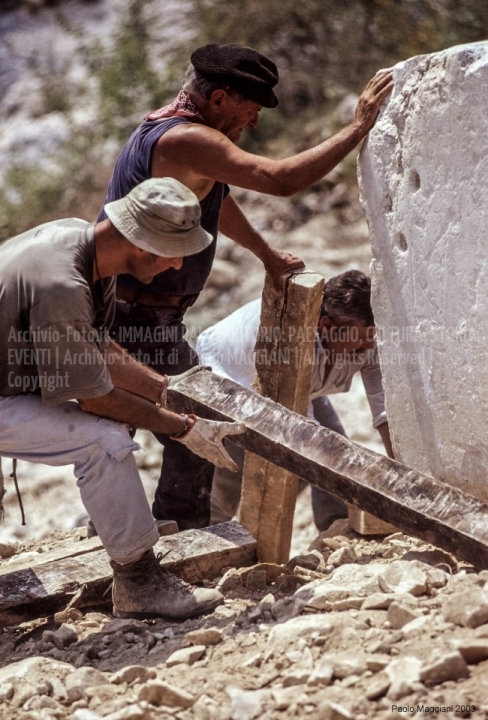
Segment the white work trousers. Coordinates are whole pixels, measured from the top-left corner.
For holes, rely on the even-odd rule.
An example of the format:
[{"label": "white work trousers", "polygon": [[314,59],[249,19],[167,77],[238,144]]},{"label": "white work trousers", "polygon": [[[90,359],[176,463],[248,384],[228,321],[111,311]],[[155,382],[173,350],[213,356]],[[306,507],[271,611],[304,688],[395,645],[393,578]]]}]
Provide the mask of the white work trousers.
[{"label": "white work trousers", "polygon": [[137,559],[157,542],[159,535],[148,504],[133,454],[140,447],[130,436],[127,427],[123,424],[83,412],[75,401],[46,407],[37,395],[0,396],[0,456],[55,466],[72,465],[83,503],[109,556],[118,563],[128,563]]}]

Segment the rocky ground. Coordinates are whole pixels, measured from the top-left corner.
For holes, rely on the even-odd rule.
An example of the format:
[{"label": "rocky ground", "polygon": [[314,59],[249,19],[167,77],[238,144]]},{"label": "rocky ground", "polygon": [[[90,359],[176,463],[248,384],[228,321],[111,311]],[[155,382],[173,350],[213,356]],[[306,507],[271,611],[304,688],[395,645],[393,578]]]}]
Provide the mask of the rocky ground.
[{"label": "rocky ground", "polygon": [[[488,612],[487,571],[478,572],[447,554],[399,532],[386,537],[359,538],[347,528],[347,521],[340,521],[315,539],[308,550],[280,568],[230,569],[217,583],[226,601],[209,616],[183,622],[114,620],[108,607],[75,609],[13,628],[5,628],[0,636],[0,715],[3,720],[171,720],[234,720],[306,718],[313,720],[385,720],[399,717],[486,718],[488,714]],[[60,536],[44,540],[44,550],[63,540]],[[84,531],[74,530],[68,535],[81,537]]]}]

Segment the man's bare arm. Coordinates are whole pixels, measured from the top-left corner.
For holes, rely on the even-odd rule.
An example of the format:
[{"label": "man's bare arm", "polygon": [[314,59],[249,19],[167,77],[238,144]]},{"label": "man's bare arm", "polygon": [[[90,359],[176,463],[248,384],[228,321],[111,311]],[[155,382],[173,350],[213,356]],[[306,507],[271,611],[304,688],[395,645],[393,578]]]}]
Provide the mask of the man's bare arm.
[{"label": "man's bare arm", "polygon": [[125,423],[134,428],[142,428],[154,432],[172,435],[181,433],[186,423],[181,416],[155,404],[143,398],[116,387],[112,391],[105,395],[97,398],[78,400],[79,406],[83,411]]},{"label": "man's bare arm", "polygon": [[145,398],[154,403],[160,403],[161,395],[166,386],[166,377],[160,374],[132,358],[125,350],[111,339],[110,343],[105,351],[104,356],[113,383],[115,387]]},{"label": "man's bare arm", "polygon": [[153,161],[153,175],[165,174],[176,178],[189,187],[201,198],[202,194],[202,180],[217,181],[278,196],[290,196],[308,187],[332,170],[365,136],[374,124],[381,104],[393,87],[391,71],[376,74],[368,84],[360,97],[353,122],[332,137],[315,147],[283,160],[274,160],[243,151],[217,130],[195,123],[179,125],[164,134],[157,144]]},{"label": "man's bare arm", "polygon": [[184,421],[181,416],[157,405],[160,401],[162,392],[166,385],[166,378],[133,359],[125,350],[111,339],[104,354],[114,387],[112,391],[102,397],[78,400],[80,407],[86,412],[126,423],[135,428],[142,428],[166,434],[177,434],[184,428]]},{"label": "man's bare arm", "polygon": [[[100,397],[88,399],[79,399],[78,403],[82,411],[127,424],[133,428],[143,428],[153,432],[175,436],[193,452],[218,466],[227,468],[233,471],[237,471],[237,466],[224,449],[222,442],[225,436],[243,433],[246,427],[240,423],[233,423],[204,420],[193,415],[183,417],[141,396],[141,385],[136,385],[139,394],[135,394],[115,386],[112,391]],[[144,373],[139,374],[139,369],[152,373],[146,368],[137,364],[126,365],[122,363],[124,351],[122,351],[120,364],[115,360],[116,370],[115,375],[120,382],[129,385],[128,374],[140,375],[144,382]],[[150,376],[146,375],[147,384],[143,387],[150,394],[153,387]],[[158,376],[160,381],[163,376]]]},{"label": "man's bare arm", "polygon": [[277,291],[281,290],[282,274],[305,267],[303,261],[289,253],[277,250],[269,245],[264,239],[251,225],[229,193],[222,204],[219,230],[225,235],[249,250],[262,261],[266,271],[270,276]]}]

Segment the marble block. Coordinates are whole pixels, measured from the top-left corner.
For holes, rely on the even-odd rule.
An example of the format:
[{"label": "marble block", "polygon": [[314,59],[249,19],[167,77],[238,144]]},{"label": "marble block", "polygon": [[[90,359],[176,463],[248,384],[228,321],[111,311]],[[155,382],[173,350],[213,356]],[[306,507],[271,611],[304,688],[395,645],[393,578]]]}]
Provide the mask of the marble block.
[{"label": "marble block", "polygon": [[394,90],[382,108],[376,124],[362,148],[359,161],[359,182],[372,242],[372,296],[391,433],[397,459],[488,502],[488,68],[488,41],[453,47],[438,53],[410,58],[394,67]]}]

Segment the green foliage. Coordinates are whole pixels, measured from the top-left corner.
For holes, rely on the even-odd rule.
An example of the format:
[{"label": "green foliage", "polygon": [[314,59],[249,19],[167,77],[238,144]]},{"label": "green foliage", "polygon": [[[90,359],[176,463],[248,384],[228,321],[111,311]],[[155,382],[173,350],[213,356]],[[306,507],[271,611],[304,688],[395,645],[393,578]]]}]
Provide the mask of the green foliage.
[{"label": "green foliage", "polygon": [[152,68],[150,57],[151,48],[150,21],[145,11],[147,3],[143,0],[131,0],[126,16],[122,18],[120,25],[108,46],[99,41],[94,44],[91,54],[91,68],[99,83],[100,101],[99,105],[101,126],[105,137],[113,137],[120,141],[125,140],[147,111],[158,106],[164,89],[162,80]]},{"label": "green foliage", "polygon": [[[145,0],[132,0],[110,42],[87,44],[92,76],[99,82],[98,121],[92,129],[74,132],[72,138],[52,159],[58,170],[50,171],[20,163],[11,167],[5,174],[0,192],[0,241],[19,233],[37,224],[61,217],[72,215],[94,220],[100,208],[111,171],[111,165],[104,165],[100,158],[103,154],[106,140],[114,140],[119,147],[148,110],[160,105],[163,86],[161,79],[152,68],[150,61],[151,46],[150,23]],[[69,63],[62,65],[54,55],[49,54],[35,61],[34,71],[41,80],[44,112],[59,111],[68,116],[75,102],[79,102],[88,88],[82,86],[72,87],[67,80]],[[66,31],[81,36],[78,29],[69,25],[60,12],[56,18]]]},{"label": "green foliage", "polygon": [[27,166],[13,166],[7,173],[3,184],[8,190],[0,189],[0,242],[39,223],[45,211],[50,208],[54,208],[59,198],[59,178],[51,174],[41,173]]},{"label": "green foliage", "polygon": [[67,112],[71,109],[71,100],[72,90],[68,85],[66,81],[66,77],[69,67],[69,61],[60,62],[52,50],[48,50],[45,56],[41,58],[35,57],[31,62],[31,67],[34,72],[41,82],[41,93],[43,104],[43,112],[47,114],[54,111]]},{"label": "green foliage", "polygon": [[110,172],[101,165],[97,157],[96,137],[92,134],[88,133],[83,135],[78,134],[53,158],[58,169],[49,171],[27,165],[14,165],[6,173],[3,184],[0,188],[0,242],[24,231],[38,224],[62,217],[76,216],[93,221],[99,211]]}]

